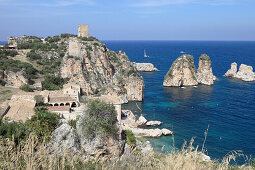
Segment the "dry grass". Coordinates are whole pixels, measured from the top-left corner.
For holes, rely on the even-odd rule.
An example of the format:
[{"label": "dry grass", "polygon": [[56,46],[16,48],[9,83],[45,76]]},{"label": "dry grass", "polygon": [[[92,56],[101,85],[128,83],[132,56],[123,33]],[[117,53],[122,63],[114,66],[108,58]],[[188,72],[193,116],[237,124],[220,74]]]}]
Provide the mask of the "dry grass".
[{"label": "dry grass", "polygon": [[57,155],[53,153],[50,154],[47,150],[47,146],[45,142],[41,143],[38,142],[38,139],[35,135],[31,134],[27,140],[16,147],[12,141],[7,141],[3,139],[0,139],[0,169],[25,169],[29,170],[38,169],[103,169],[117,169],[115,170],[124,169],[131,169],[129,170],[137,169],[152,170],[156,169],[171,170],[213,170],[217,169],[221,170],[230,169],[243,169],[252,170],[252,167],[247,165],[243,165],[239,167],[230,166],[230,161],[235,160],[241,154],[238,152],[234,152],[228,155],[223,159],[221,163],[216,161],[206,162],[201,159],[201,152],[198,152],[197,147],[195,149],[193,146],[193,139],[188,146],[186,145],[183,146],[182,150],[171,153],[167,155],[157,154],[150,154],[144,155],[139,152],[131,159],[118,160],[105,162],[98,162],[94,160],[92,162],[87,159],[81,159],[81,156],[77,155],[71,155],[67,152],[64,152],[62,156]]}]

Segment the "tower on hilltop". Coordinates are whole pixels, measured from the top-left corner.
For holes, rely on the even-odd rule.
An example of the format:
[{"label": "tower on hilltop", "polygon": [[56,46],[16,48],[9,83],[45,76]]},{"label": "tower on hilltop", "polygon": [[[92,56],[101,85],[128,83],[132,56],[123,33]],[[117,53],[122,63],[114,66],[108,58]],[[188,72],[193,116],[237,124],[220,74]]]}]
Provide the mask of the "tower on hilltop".
[{"label": "tower on hilltop", "polygon": [[89,29],[88,25],[82,25],[82,24],[78,26],[78,37],[89,37]]}]

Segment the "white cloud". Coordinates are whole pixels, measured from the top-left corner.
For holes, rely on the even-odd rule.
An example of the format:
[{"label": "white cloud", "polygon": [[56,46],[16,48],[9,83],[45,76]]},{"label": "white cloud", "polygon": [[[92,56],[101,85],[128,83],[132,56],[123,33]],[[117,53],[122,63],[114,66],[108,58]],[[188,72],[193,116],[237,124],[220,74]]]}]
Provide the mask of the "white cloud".
[{"label": "white cloud", "polygon": [[219,5],[230,4],[234,3],[235,0],[143,0],[139,2],[137,2],[137,1],[130,6],[139,7],[154,7],[170,5],[179,4],[184,4],[197,3],[213,5]]}]

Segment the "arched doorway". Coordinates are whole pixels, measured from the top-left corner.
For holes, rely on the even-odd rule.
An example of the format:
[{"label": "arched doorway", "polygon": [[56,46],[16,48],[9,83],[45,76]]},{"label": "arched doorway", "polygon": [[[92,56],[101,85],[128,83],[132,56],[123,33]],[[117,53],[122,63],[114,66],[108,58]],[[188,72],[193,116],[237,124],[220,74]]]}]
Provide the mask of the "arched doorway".
[{"label": "arched doorway", "polygon": [[59,106],[59,104],[57,103],[55,103],[54,106]]},{"label": "arched doorway", "polygon": [[69,106],[70,106],[70,103],[67,103],[64,105]]},{"label": "arched doorway", "polygon": [[77,107],[77,105],[74,101],[71,106],[72,107]]},{"label": "arched doorway", "polygon": [[50,104],[50,106],[53,106],[53,104]]},{"label": "arched doorway", "polygon": [[61,103],[60,106],[64,106],[64,103]]}]

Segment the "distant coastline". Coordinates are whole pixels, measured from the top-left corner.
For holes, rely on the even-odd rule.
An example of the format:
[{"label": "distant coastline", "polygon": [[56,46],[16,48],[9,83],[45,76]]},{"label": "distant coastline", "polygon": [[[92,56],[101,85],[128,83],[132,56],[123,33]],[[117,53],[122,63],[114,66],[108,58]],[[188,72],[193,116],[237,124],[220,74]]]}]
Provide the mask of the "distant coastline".
[{"label": "distant coastline", "polygon": [[0,41],[0,45],[3,45],[9,43],[6,41]]}]

